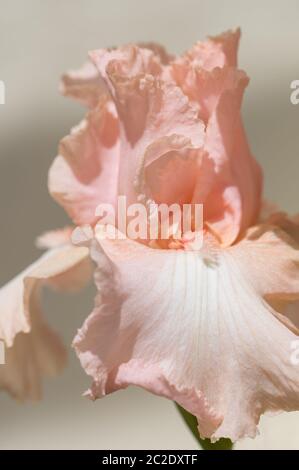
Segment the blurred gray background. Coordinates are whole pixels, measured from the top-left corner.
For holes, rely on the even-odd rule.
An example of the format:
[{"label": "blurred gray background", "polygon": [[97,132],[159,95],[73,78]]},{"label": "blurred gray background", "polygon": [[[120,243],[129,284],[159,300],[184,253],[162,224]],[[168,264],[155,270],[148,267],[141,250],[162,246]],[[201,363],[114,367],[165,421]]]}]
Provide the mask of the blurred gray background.
[{"label": "blurred gray background", "polygon": [[[58,95],[58,79],[64,71],[80,66],[90,49],[143,40],[159,41],[176,54],[181,52],[206,35],[217,34],[232,27],[241,26],[242,34],[239,62],[252,79],[246,94],[243,113],[252,148],[265,172],[265,195],[290,211],[298,211],[299,137],[299,107],[290,103],[290,81],[299,78],[299,2],[295,0],[246,1],[222,0],[42,0],[0,0],[0,79],[6,83],[6,104],[0,107],[0,215],[1,219],[0,268],[0,286],[40,255],[32,243],[36,236],[47,229],[64,226],[68,221],[62,210],[49,197],[47,191],[47,170],[57,150],[58,141],[82,118],[85,109]],[[152,448],[193,449],[196,444],[170,402],[153,396],[141,390],[132,388],[93,403],[80,396],[89,383],[73,352],[69,347],[69,365],[63,375],[45,383],[43,401],[37,404],[19,404],[0,393],[0,449],[77,448],[110,449],[117,448]],[[70,344],[75,332],[92,309],[94,288],[90,287],[84,294],[73,296],[45,293],[45,307],[49,322],[62,332],[66,344]],[[299,414],[292,413],[262,419],[260,438],[239,442],[238,448],[299,448]]]}]

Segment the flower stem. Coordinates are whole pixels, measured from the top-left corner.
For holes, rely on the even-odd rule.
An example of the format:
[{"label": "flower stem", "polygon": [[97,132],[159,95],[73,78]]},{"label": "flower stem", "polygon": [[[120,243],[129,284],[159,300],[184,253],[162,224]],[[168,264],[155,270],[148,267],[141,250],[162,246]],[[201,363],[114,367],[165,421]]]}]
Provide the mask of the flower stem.
[{"label": "flower stem", "polygon": [[197,425],[197,419],[183,408],[176,403],[175,404],[185,423],[188,427],[197,441],[204,450],[232,450],[233,444],[230,439],[222,438],[215,443],[211,443],[210,439],[201,439],[198,432]]}]

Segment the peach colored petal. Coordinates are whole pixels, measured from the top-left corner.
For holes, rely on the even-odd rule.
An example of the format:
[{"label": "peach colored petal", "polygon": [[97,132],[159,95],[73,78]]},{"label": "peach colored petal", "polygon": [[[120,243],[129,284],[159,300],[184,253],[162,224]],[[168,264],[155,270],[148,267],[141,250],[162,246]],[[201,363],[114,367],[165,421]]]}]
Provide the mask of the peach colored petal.
[{"label": "peach colored petal", "polygon": [[236,30],[208,40],[203,43],[199,43],[184,56],[175,60],[171,65],[173,78],[192,102],[196,102],[199,106],[199,115],[206,124],[206,137],[205,150],[213,163],[214,177],[208,174],[209,188],[204,170],[199,177],[197,190],[195,190],[194,201],[201,202],[205,204],[205,219],[209,227],[221,240],[224,245],[231,245],[246,228],[257,221],[261,203],[262,174],[258,164],[252,156],[248,145],[241,118],[240,111],[243,93],[248,81],[246,74],[236,69],[237,61],[237,53],[240,31]]},{"label": "peach colored petal", "polygon": [[96,68],[91,62],[87,62],[78,70],[74,71],[70,71],[64,75],[63,75],[60,86],[60,90],[63,95],[70,97],[76,100],[90,108],[96,107],[103,95],[107,94],[107,89]]},{"label": "peach colored petal", "polygon": [[[139,47],[132,44],[131,44],[115,49],[101,49],[92,51],[88,54],[97,68],[101,76],[107,81],[108,76],[110,76],[115,73],[119,76],[130,78],[136,77],[141,74],[149,74],[155,76],[159,76],[162,72],[161,54],[156,54],[153,49]],[[114,90],[109,81],[106,83],[114,95],[115,90]]]},{"label": "peach colored petal", "polygon": [[[204,148],[211,162],[212,174],[204,171],[202,176],[198,181],[197,187],[194,192],[193,202],[203,202],[205,208],[205,219],[212,231],[218,235],[224,245],[230,245],[245,229],[256,221],[260,210],[262,178],[260,167],[252,156],[248,146],[240,115],[241,100],[247,81],[246,74],[230,69],[224,69],[218,73],[218,85],[211,87],[211,97],[214,93],[213,99],[207,107],[207,119],[206,140]],[[202,180],[206,176],[205,181],[210,182],[203,185]],[[205,98],[209,98],[209,93],[204,93]]]},{"label": "peach colored petal", "polygon": [[[23,272],[0,289],[0,338],[7,345],[7,364],[0,366],[0,387],[5,388],[13,395],[19,398],[33,398],[39,395],[40,377],[45,374],[52,374],[63,366],[65,359],[65,351],[58,337],[44,322],[40,313],[39,298],[42,285],[48,285],[58,289],[76,290],[82,287],[91,276],[92,270],[87,248],[83,247],[78,248],[71,245],[69,235],[64,231],[60,238],[64,243],[49,250]],[[57,241],[57,233],[54,233],[52,243],[50,233],[47,237],[53,246]]]},{"label": "peach colored petal", "polygon": [[120,194],[126,194],[129,203],[141,199],[145,200],[152,197],[151,188],[147,187],[145,171],[147,166],[151,165],[154,161],[172,152],[180,153],[192,148],[199,148],[203,145],[204,137],[204,125],[198,118],[198,109],[196,105],[189,104],[187,99],[178,87],[172,83],[161,80],[162,67],[156,56],[149,50],[131,46],[115,51],[95,51],[90,55],[99,69],[111,90],[120,120],[121,129],[120,150],[122,157],[120,161],[118,190]]},{"label": "peach colored petal", "polygon": [[148,49],[152,51],[156,57],[158,57],[162,65],[167,66],[170,62],[170,61],[174,59],[173,55],[168,53],[168,51],[161,45],[157,43],[153,42],[140,42],[142,43],[138,43],[138,46],[143,49]]},{"label": "peach colored petal", "polygon": [[[16,277],[1,288],[0,293],[1,316],[0,319],[0,337],[9,347],[13,345],[14,338],[18,332],[30,332],[30,300],[36,289],[45,283],[57,288],[64,288],[68,290],[75,290],[85,283],[91,272],[87,262],[88,258],[88,250],[84,248],[73,247],[71,244],[60,247],[51,249],[40,257],[38,260]],[[81,271],[83,278],[82,281],[79,275]],[[77,270],[78,265],[80,269],[78,274]]]},{"label": "peach colored petal", "polygon": [[294,243],[299,244],[299,214],[297,214],[290,216],[286,213],[282,211],[278,211],[277,206],[273,205],[269,206],[268,204],[268,216],[265,220],[266,223],[276,226],[283,230],[285,232],[293,239]]},{"label": "peach colored petal", "polygon": [[[269,293],[266,297],[267,301],[275,310],[279,319],[284,323],[298,335],[299,333],[299,302],[296,293],[296,278],[295,273],[297,266],[294,262],[293,266],[290,266],[288,271],[291,273],[293,268],[293,279],[293,292],[291,292],[287,295],[282,295],[276,292]],[[265,212],[265,223],[272,225],[278,236],[284,240],[294,248],[299,249],[299,215],[289,216],[286,213],[277,211],[277,207],[273,204],[268,203]],[[254,229],[249,232],[253,238],[260,237],[261,235],[260,231],[256,233]],[[276,271],[273,266],[272,281],[274,282],[277,275]],[[284,268],[283,264],[285,260],[283,256],[280,256],[281,269]],[[291,285],[291,279],[287,281]],[[280,289],[283,291],[283,284]]]},{"label": "peach colored petal", "polygon": [[185,204],[192,202],[193,194],[203,168],[203,160],[201,152],[196,150],[192,149],[182,141],[180,145],[178,139],[172,140],[169,138],[164,140],[167,144],[166,151],[163,151],[163,141],[160,141],[160,153],[161,157],[155,160],[144,169],[144,186],[148,196],[158,204],[163,203],[170,205],[174,203]]},{"label": "peach colored petal", "polygon": [[92,223],[96,220],[95,211],[99,203],[109,203],[114,204],[117,193],[119,154],[118,123],[113,104],[109,99],[105,98],[91,111],[80,125],[73,129],[70,135],[61,140],[59,151],[59,155],[54,161],[50,169],[48,184],[51,195],[58,203],[62,205],[74,222],[76,224]]},{"label": "peach colored petal", "polygon": [[237,64],[237,54],[240,36],[240,28],[233,31],[228,31],[218,36],[208,38],[206,41],[200,41],[193,46],[183,57],[183,59],[187,59],[195,64],[205,70],[212,70],[216,67],[223,67],[226,65],[235,67]]},{"label": "peach colored petal", "polygon": [[36,246],[41,249],[54,248],[69,242],[71,238],[74,227],[67,226],[62,229],[58,229],[42,233],[36,240]]},{"label": "peach colored petal", "polygon": [[30,332],[26,333],[21,332],[17,334],[14,340],[13,346],[5,349],[5,364],[0,366],[0,389],[4,389],[14,398],[21,400],[35,400],[40,399],[42,394],[41,385],[41,378],[44,376],[53,376],[60,372],[65,365],[66,361],[66,351],[59,337],[44,321],[40,313],[38,304],[37,293],[32,297],[30,305],[31,327]]},{"label": "peach colored petal", "polygon": [[179,84],[192,101],[196,101],[200,107],[200,116],[206,123],[206,140],[204,149],[211,161],[210,167],[213,168],[213,176],[204,169],[198,179],[197,187],[194,191],[193,202],[202,202],[205,206],[205,219],[212,231],[218,235],[224,245],[230,245],[249,226],[257,220],[261,202],[262,175],[258,164],[252,156],[249,148],[241,119],[240,111],[243,93],[248,81],[246,74],[231,67],[218,68],[208,71],[188,65],[187,63],[185,73],[181,74],[181,78],[178,70],[180,65],[174,68]]},{"label": "peach colored petal", "polygon": [[[117,195],[127,195],[127,203],[155,201],[159,202],[202,203],[205,207],[204,215],[206,226],[221,242],[224,247],[230,245],[243,235],[247,227],[256,222],[259,214],[262,179],[260,168],[250,153],[241,119],[240,110],[244,90],[248,80],[244,73],[236,69],[240,30],[235,30],[197,44],[180,58],[173,58],[157,45],[128,45],[120,48],[91,51],[90,57],[111,94],[115,108],[112,113],[113,103],[103,96],[100,103],[71,135],[62,141],[60,155],[54,162],[49,175],[49,188],[52,195],[66,210],[76,224],[96,223],[95,209],[99,203],[114,203]],[[75,73],[69,81],[71,91],[73,85],[85,88],[85,77],[94,76],[94,70],[82,70],[79,78]],[[110,115],[102,102],[109,102]],[[106,136],[111,145],[103,141]]]},{"label": "peach colored petal", "polygon": [[108,51],[105,50],[93,51],[90,55],[110,89],[115,101],[119,117],[125,131],[126,138],[133,146],[143,134],[147,118],[150,98],[149,95],[150,91],[148,85],[154,82],[154,77],[161,74],[162,67],[158,58],[153,52],[147,49],[142,49],[136,46],[130,45],[116,50]]},{"label": "peach colored petal", "polygon": [[209,37],[209,41],[219,46],[221,50],[225,57],[225,64],[232,66],[237,66],[237,56],[239,43],[241,35],[240,27],[236,29],[227,31],[219,35]]},{"label": "peach colored petal", "polygon": [[178,61],[172,64],[172,74],[177,85],[179,86],[192,102],[196,102],[199,106],[199,113],[201,118],[207,125],[213,113],[217,107],[224,93],[231,92],[232,95],[239,96],[239,106],[241,103],[239,89],[240,85],[244,90],[249,81],[247,76],[244,72],[233,67],[225,66],[221,68],[217,67],[210,71],[207,71],[187,61],[183,62]]},{"label": "peach colored petal", "polygon": [[94,309],[75,338],[74,345],[83,367],[93,379],[93,384],[87,395],[94,399],[132,384],[141,386],[155,393],[175,400],[197,417],[201,435],[215,440],[221,437],[229,437],[234,441],[245,436],[255,436],[260,415],[267,411],[294,410],[299,408],[299,382],[298,369],[290,362],[291,345],[298,337],[278,319],[277,314],[266,300],[267,295],[299,297],[299,253],[280,230],[268,226],[254,229],[245,240],[227,249],[219,249],[203,256],[200,252],[152,249],[130,240],[113,240],[96,238],[91,241],[91,254],[97,266],[95,280],[98,290]]}]

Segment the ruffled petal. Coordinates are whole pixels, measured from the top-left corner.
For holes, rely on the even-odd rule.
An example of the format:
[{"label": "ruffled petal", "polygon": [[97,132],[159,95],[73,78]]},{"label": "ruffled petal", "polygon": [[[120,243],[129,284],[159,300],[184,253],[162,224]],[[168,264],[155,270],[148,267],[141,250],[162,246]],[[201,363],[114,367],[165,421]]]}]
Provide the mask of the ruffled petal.
[{"label": "ruffled petal", "polygon": [[147,49],[151,50],[154,54],[154,55],[158,57],[160,61],[163,66],[167,66],[174,58],[174,56],[167,51],[161,44],[153,42],[140,42],[142,43],[138,43],[138,46],[143,49]]},{"label": "ruffled petal", "polygon": [[206,123],[206,138],[204,148],[206,156],[199,174],[194,192],[193,202],[202,202],[205,207],[205,221],[226,247],[231,244],[251,225],[256,222],[259,213],[261,202],[262,175],[260,167],[251,154],[247,141],[242,122],[240,112],[243,93],[248,81],[245,73],[226,66],[222,69],[218,68],[210,72],[191,68],[184,80],[183,88],[190,98],[198,103],[200,107],[200,115]]},{"label": "ruffled petal", "polygon": [[[214,163],[215,173],[209,195],[204,202],[206,210],[206,218],[210,225],[219,236],[223,244],[227,246],[233,243],[246,229],[257,221],[261,205],[262,173],[260,167],[250,152],[242,122],[240,111],[243,93],[248,81],[244,74],[236,75],[232,72],[230,85],[222,93],[217,104],[210,117],[207,127],[205,149]],[[219,197],[214,196],[215,192]]]},{"label": "ruffled petal", "polygon": [[[49,181],[50,192],[65,208],[76,224],[96,223],[95,209],[100,202],[115,205],[116,195],[126,195],[128,205],[137,202],[178,203],[200,203],[205,205],[204,218],[207,228],[215,234],[224,246],[231,245],[243,234],[247,227],[256,222],[260,207],[260,196],[262,180],[260,168],[250,153],[240,115],[242,96],[248,80],[244,72],[236,70],[237,54],[240,31],[236,30],[197,44],[179,59],[173,58],[157,45],[127,46],[110,50],[104,49],[91,52],[90,57],[110,92],[115,106],[114,125],[110,114],[109,124],[105,125],[109,113],[95,108],[71,135],[62,141],[60,155],[55,161],[50,172]],[[83,79],[88,73],[93,77],[94,71],[81,72]],[[110,146],[102,140],[106,137],[115,144]],[[68,83],[77,85],[76,76]],[[182,175],[178,181],[176,174]],[[97,127],[102,121],[101,130]],[[108,99],[111,109],[113,104]]]},{"label": "ruffled petal", "polygon": [[101,203],[108,203],[114,205],[117,194],[119,155],[119,138],[118,121],[112,101],[104,97],[97,107],[93,109],[81,123],[81,124],[72,130],[71,134],[63,139],[60,144],[59,155],[54,161],[49,171],[48,185],[51,195],[58,203],[62,205],[74,222],[79,225],[96,222],[96,208]]},{"label": "ruffled petal", "polygon": [[41,398],[42,393],[41,378],[45,376],[50,377],[56,375],[62,370],[66,363],[66,351],[59,336],[44,321],[40,312],[38,296],[39,292],[35,292],[31,297],[30,304],[30,332],[26,333],[21,332],[17,334],[14,340],[13,346],[5,349],[5,364],[0,366],[0,389],[6,390],[13,398],[23,401],[26,400],[37,400]]},{"label": "ruffled petal", "polygon": [[200,105],[200,115],[206,123],[206,139],[204,149],[210,159],[214,175],[204,172],[205,182],[203,187],[202,177],[198,178],[197,187],[194,191],[194,202],[205,203],[205,219],[211,228],[219,237],[224,245],[231,245],[247,227],[256,222],[260,208],[261,202],[262,175],[260,167],[251,154],[247,141],[242,122],[240,112],[243,93],[248,81],[245,73],[230,67],[218,68],[208,71],[187,65],[187,75],[183,75],[184,82],[181,87],[191,100],[195,100]]},{"label": "ruffled petal", "polygon": [[[215,36],[211,36],[209,39],[210,42],[219,47],[224,57],[223,61],[225,65],[236,67],[237,65],[237,58],[239,43],[241,35],[241,31],[239,27],[234,30],[229,30],[219,35]],[[217,65],[220,66],[220,64]]]},{"label": "ruffled petal", "polygon": [[[278,314],[279,319],[284,323],[298,335],[299,333],[299,302],[296,293],[296,277],[294,272],[297,266],[294,263],[293,268],[293,280],[293,291],[283,295],[276,292],[268,292],[267,296],[267,300]],[[268,202],[264,210],[265,219],[265,223],[273,226],[281,238],[287,241],[288,244],[298,249],[299,249],[299,215],[290,216],[284,212],[278,210],[277,206]],[[273,269],[271,279],[273,283],[277,282],[277,273],[273,266]],[[261,235],[254,230],[252,230],[250,235],[254,238]],[[279,260],[282,268],[286,258],[281,255]],[[287,281],[291,286],[291,278]],[[263,284],[262,279],[261,281],[261,287]],[[283,291],[283,286],[282,284],[281,291]]]},{"label": "ruffled petal", "polygon": [[183,59],[187,59],[203,69],[208,71],[218,67],[223,67],[226,65],[236,67],[237,65],[237,55],[239,42],[241,33],[239,28],[237,29],[228,31],[218,36],[210,37],[205,41],[199,41],[189,50],[182,57]]},{"label": "ruffled petal", "polygon": [[194,202],[202,202],[205,207],[205,220],[213,233],[219,237],[223,245],[227,246],[233,243],[251,225],[257,222],[261,201],[262,174],[259,166],[251,154],[242,122],[240,111],[243,93],[248,82],[246,74],[236,68],[237,62],[237,53],[240,31],[230,32],[196,45],[182,57],[175,60],[171,63],[172,77],[191,101],[199,104],[199,115],[206,125],[206,139],[204,149],[211,161],[210,168],[213,167],[214,175],[204,172],[200,172],[194,196]]},{"label": "ruffled petal", "polygon": [[[198,117],[198,107],[189,103],[187,98],[173,82],[161,79],[163,68],[159,59],[152,51],[132,46],[127,47],[113,51],[94,51],[91,56],[110,88],[115,102],[120,121],[121,131],[121,139],[120,150],[122,157],[120,161],[118,194],[127,195],[129,203],[154,198],[156,194],[152,194],[153,189],[146,177],[146,168],[156,161],[173,153],[179,157],[191,156],[188,150],[195,149],[200,149],[204,141],[204,124]],[[168,189],[164,187],[162,192],[170,194],[174,185]]]},{"label": "ruffled petal", "polygon": [[63,95],[73,98],[89,108],[95,108],[103,96],[107,94],[107,89],[97,69],[92,62],[87,62],[78,70],[70,71],[64,75],[63,75],[60,86],[60,90]]},{"label": "ruffled petal", "polygon": [[[24,271],[0,289],[0,339],[6,344],[6,364],[0,366],[0,388],[6,389],[14,396],[20,399],[37,398],[40,393],[40,383],[42,375],[52,375],[60,370],[65,362],[65,350],[58,337],[44,322],[41,315],[39,299],[42,286],[46,285],[65,290],[76,290],[80,288],[91,278],[92,268],[87,248],[71,246],[69,233],[65,230],[58,237],[58,231],[44,236],[44,243],[49,243],[52,247],[34,263]],[[62,239],[65,243],[54,246],[57,242],[62,243]]]},{"label": "ruffled petal", "polygon": [[255,436],[260,415],[267,411],[294,410],[299,408],[299,382],[298,371],[291,361],[292,344],[298,337],[280,321],[277,313],[266,299],[268,295],[299,297],[299,251],[279,229],[270,226],[257,228],[243,241],[227,249],[212,250],[208,253],[152,249],[129,240],[110,240],[97,233],[91,244],[91,255],[97,265],[95,279],[98,290],[94,309],[75,338],[74,344],[83,368],[93,379],[93,384],[87,395],[94,399],[132,384],[141,386],[156,394],[173,399],[197,417],[200,434],[213,440],[229,436],[233,441],[246,436]]},{"label": "ruffled petal", "polygon": [[147,74],[155,76],[160,76],[163,68],[161,60],[161,54],[156,54],[155,48],[139,47],[130,43],[129,45],[114,49],[102,49],[91,51],[89,55],[99,72],[106,82],[112,93],[114,95],[117,91],[111,82],[112,75],[116,74],[121,77],[133,78],[143,74]]}]

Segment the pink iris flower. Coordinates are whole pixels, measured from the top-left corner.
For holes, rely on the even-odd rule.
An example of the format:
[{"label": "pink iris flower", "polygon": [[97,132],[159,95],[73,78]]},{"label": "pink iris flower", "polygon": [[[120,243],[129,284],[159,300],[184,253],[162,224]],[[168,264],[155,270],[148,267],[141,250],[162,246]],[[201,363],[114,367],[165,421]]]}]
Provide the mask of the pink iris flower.
[{"label": "pink iris flower", "polygon": [[[299,219],[274,210],[265,210],[262,201],[262,173],[249,148],[240,112],[248,77],[237,66],[237,52],[240,34],[238,29],[198,43],[180,57],[174,57],[156,44],[131,45],[109,50],[103,49],[90,52],[90,61],[78,71],[72,71],[62,78],[62,92],[84,104],[88,109],[86,116],[60,143],[59,153],[49,170],[49,191],[53,198],[62,205],[77,228],[71,237],[72,228],[48,233],[39,239],[39,245],[48,249],[43,256],[0,290],[0,337],[7,345],[7,364],[0,367],[0,386],[19,398],[32,398],[39,394],[41,375],[57,372],[64,364],[65,352],[58,338],[43,321],[38,302],[39,293],[44,284],[64,289],[77,289],[86,283],[93,270],[97,292],[94,308],[75,337],[74,346],[83,368],[93,381],[87,395],[94,400],[130,385],[140,386],[155,394],[174,400],[197,418],[200,435],[214,441],[225,436],[235,441],[246,436],[255,437],[261,413],[299,410],[299,373],[291,359],[293,343],[298,339],[299,311]],[[116,206],[118,196],[126,196],[128,203],[204,204],[203,250],[192,249],[192,243],[151,242],[147,240],[113,239],[99,234],[96,208],[101,202]]]}]

